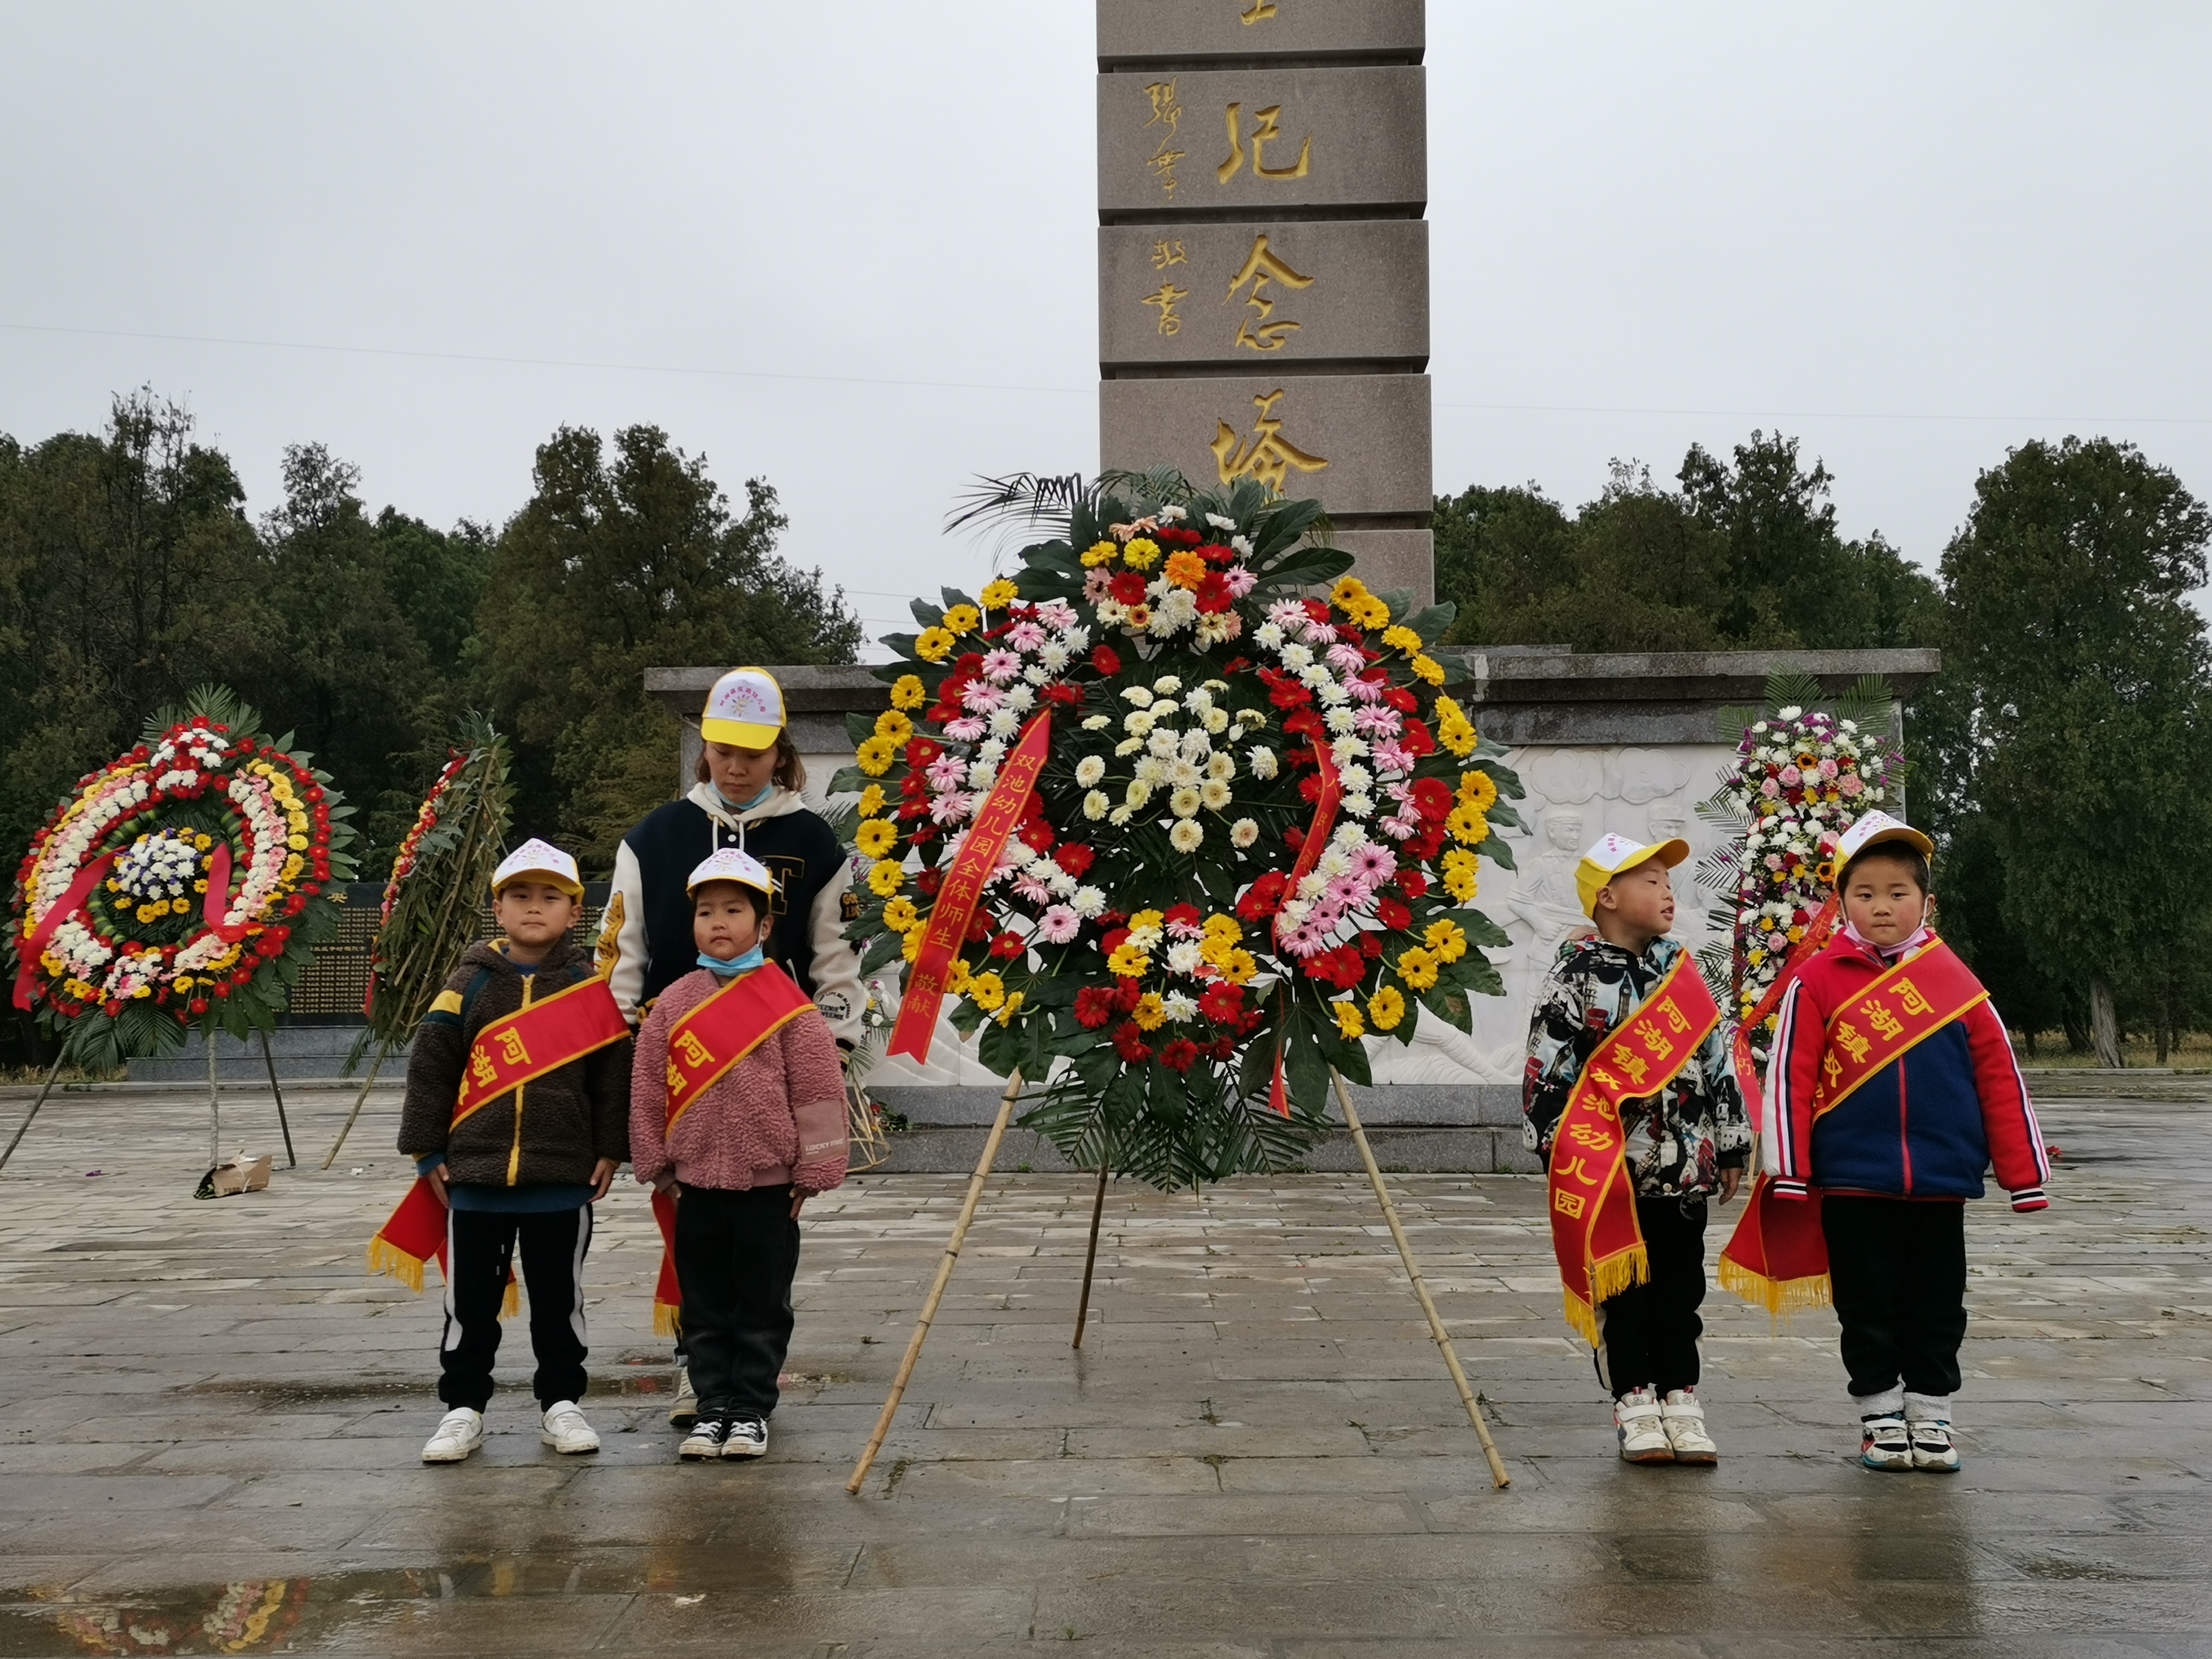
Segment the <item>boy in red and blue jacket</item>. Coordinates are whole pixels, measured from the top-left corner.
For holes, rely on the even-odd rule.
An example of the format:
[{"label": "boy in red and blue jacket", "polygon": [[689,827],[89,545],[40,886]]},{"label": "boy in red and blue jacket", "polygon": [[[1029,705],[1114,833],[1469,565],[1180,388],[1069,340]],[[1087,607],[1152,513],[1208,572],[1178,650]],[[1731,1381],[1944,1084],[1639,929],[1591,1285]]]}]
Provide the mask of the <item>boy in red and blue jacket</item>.
[{"label": "boy in red and blue jacket", "polygon": [[1951,1397],[1961,1382],[1958,1355],[1966,1325],[1964,1201],[1984,1195],[1984,1171],[1993,1165],[2016,1211],[2045,1209],[2049,1168],[2042,1137],[2002,1024],[1978,981],[1928,927],[1930,842],[1920,832],[1877,811],[1863,816],[1841,838],[1837,890],[1845,920],[1832,945],[1801,970],[1781,1004],[1763,1116],[1763,1160],[1776,1198],[1804,1200],[1817,1191],[1849,1384],[1863,1419],[1862,1461],[1872,1468],[1956,1470],[1960,1459],[1951,1435]]}]

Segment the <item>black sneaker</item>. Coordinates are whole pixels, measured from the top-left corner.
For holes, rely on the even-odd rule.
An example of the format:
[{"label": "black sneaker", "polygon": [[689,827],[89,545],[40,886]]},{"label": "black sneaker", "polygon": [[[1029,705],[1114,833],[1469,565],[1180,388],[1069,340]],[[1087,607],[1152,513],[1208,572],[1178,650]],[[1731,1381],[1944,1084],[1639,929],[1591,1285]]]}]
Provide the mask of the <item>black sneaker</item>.
[{"label": "black sneaker", "polygon": [[764,1421],[754,1417],[738,1417],[729,1424],[720,1455],[726,1458],[754,1458],[764,1455],[768,1443],[767,1428]]},{"label": "black sneaker", "polygon": [[722,1457],[735,1424],[731,1418],[701,1416],[679,1447],[679,1457],[684,1461],[705,1461]]}]

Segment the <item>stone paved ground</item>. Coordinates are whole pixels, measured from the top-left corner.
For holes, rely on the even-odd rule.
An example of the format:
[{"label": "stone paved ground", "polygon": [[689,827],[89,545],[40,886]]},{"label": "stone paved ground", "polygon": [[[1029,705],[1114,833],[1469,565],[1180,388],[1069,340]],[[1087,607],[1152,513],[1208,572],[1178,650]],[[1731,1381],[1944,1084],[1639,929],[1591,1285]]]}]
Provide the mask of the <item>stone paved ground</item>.
[{"label": "stone paved ground", "polygon": [[[679,1467],[662,1419],[667,1370],[649,1331],[650,1221],[635,1187],[608,1205],[590,1266],[600,1457],[565,1461],[539,1446],[526,1394],[502,1392],[487,1450],[465,1467],[424,1469],[437,1307],[361,1273],[362,1243],[401,1188],[390,1103],[375,1104],[333,1173],[281,1172],[269,1194],[194,1204],[205,1121],[191,1097],[72,1094],[51,1105],[0,1182],[0,1655],[132,1652],[989,1654],[1058,1642],[1097,1656],[1427,1654],[2212,1653],[2211,1110],[2201,1085],[2172,1080],[2131,1098],[2051,1100],[2045,1130],[2064,1149],[2054,1210],[2037,1218],[1976,1205],[1962,1476],[1878,1475],[1860,1470],[1826,1313],[1771,1337],[1765,1316],[1715,1292],[1705,1389],[1726,1456],[1717,1472],[1621,1466],[1589,1366],[1560,1322],[1534,1183],[1516,1177],[1399,1176],[1401,1203],[1515,1479],[1495,1492],[1363,1185],[1336,1175],[1234,1183],[1196,1199],[1116,1188],[1109,1206],[1097,1324],[1079,1356],[1066,1344],[1090,1194],[1083,1179],[1009,1172],[996,1180],[896,1432],[861,1498],[842,1492],[939,1250],[963,1183],[935,1176],[859,1180],[810,1217],[791,1387],[763,1465]],[[342,1102],[326,1092],[295,1102],[301,1147],[326,1147]],[[264,1109],[244,1097],[225,1112],[232,1137]]]}]

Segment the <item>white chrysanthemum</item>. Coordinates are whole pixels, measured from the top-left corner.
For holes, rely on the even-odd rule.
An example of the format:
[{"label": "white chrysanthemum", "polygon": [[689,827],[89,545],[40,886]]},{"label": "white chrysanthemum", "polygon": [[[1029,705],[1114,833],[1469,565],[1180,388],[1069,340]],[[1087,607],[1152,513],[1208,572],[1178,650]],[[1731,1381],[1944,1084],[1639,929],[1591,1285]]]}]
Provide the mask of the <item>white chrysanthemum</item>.
[{"label": "white chrysanthemum", "polygon": [[1226,731],[1231,724],[1230,717],[1227,712],[1217,707],[1210,707],[1203,712],[1202,719],[1205,729],[1210,733],[1218,735]]},{"label": "white chrysanthemum", "polygon": [[1155,787],[1172,782],[1169,763],[1159,757],[1146,753],[1138,760],[1133,769],[1134,778],[1148,786]]},{"label": "white chrysanthemum", "polygon": [[1255,844],[1259,837],[1259,827],[1255,820],[1249,817],[1237,819],[1231,826],[1230,834],[1232,845],[1238,849],[1248,848]]},{"label": "white chrysanthemum", "polygon": [[998,769],[995,765],[978,760],[969,767],[967,776],[968,787],[973,791],[988,791],[996,781]]},{"label": "white chrysanthemum", "polygon": [[1132,821],[1133,814],[1131,809],[1126,806],[1115,806],[1109,815],[1109,823],[1115,827],[1125,827]]},{"label": "white chrysanthemum", "polygon": [[1152,793],[1152,787],[1140,781],[1132,780],[1124,791],[1124,804],[1133,811],[1142,808],[1148,802]]},{"label": "white chrysanthemum", "polygon": [[1343,811],[1355,817],[1364,818],[1371,815],[1374,810],[1374,804],[1371,797],[1365,793],[1354,792],[1346,794],[1340,803]]},{"label": "white chrysanthemum", "polygon": [[1329,708],[1324,716],[1324,724],[1332,733],[1341,735],[1349,734],[1353,731],[1356,721],[1355,712],[1347,705]]},{"label": "white chrysanthemum", "polygon": [[1168,994],[1163,1000],[1163,1011],[1170,1022],[1185,1023],[1196,1017],[1199,1008],[1197,1000],[1186,993],[1178,991]]},{"label": "white chrysanthemum", "polygon": [[994,764],[1003,759],[1008,747],[1004,740],[998,738],[993,738],[981,742],[975,752],[975,757]]},{"label": "white chrysanthemum", "polygon": [[1279,654],[1285,667],[1294,670],[1301,670],[1315,662],[1315,655],[1311,648],[1304,643],[1295,642],[1284,646]]},{"label": "white chrysanthemum", "polygon": [[1364,829],[1356,824],[1342,824],[1336,829],[1330,838],[1332,845],[1349,852],[1366,844],[1370,838]]},{"label": "white chrysanthemum", "polygon": [[1048,675],[1059,672],[1066,666],[1070,655],[1067,647],[1057,641],[1048,641],[1039,649],[1039,661],[1041,667]]},{"label": "white chrysanthemum", "polygon": [[1203,684],[1191,689],[1183,698],[1183,707],[1191,712],[1201,713],[1213,705],[1213,694],[1206,685]]},{"label": "white chrysanthemum", "polygon": [[1152,732],[1146,741],[1149,752],[1164,758],[1172,758],[1179,754],[1181,747],[1180,734],[1170,728],[1161,728]]},{"label": "white chrysanthemum", "polygon": [[1370,753],[1370,746],[1364,740],[1354,736],[1346,735],[1334,738],[1330,744],[1332,757],[1340,768]]},{"label": "white chrysanthemum", "polygon": [[1182,690],[1183,683],[1179,677],[1173,675],[1164,675],[1155,680],[1151,690],[1156,694],[1164,696],[1171,696]]},{"label": "white chrysanthemum", "polygon": [[1206,809],[1216,811],[1222,811],[1230,805],[1233,798],[1231,789],[1227,782],[1215,778],[1208,778],[1199,786],[1200,801]]},{"label": "white chrysanthemum", "polygon": [[1024,668],[1022,678],[1031,687],[1042,687],[1052,677],[1042,666],[1032,665]]},{"label": "white chrysanthemum", "polygon": [[1079,654],[1088,648],[1090,639],[1087,628],[1079,624],[1068,627],[1060,637],[1071,656]]},{"label": "white chrysanthemum", "polygon": [[1174,790],[1170,796],[1169,804],[1170,811],[1179,817],[1188,818],[1199,811],[1201,803],[1199,791],[1195,787],[1183,787]]},{"label": "white chrysanthemum", "polygon": [[1317,860],[1316,870],[1324,876],[1333,878],[1348,874],[1352,867],[1349,857],[1341,848],[1332,846],[1325,851]]},{"label": "white chrysanthemum", "polygon": [[1371,787],[1372,775],[1366,768],[1357,765],[1341,766],[1340,775],[1344,788],[1348,792],[1364,792]]},{"label": "white chrysanthemum", "polygon": [[1777,720],[1786,723],[1795,721],[1802,717],[1803,711],[1802,706],[1791,705],[1778,710]]},{"label": "white chrysanthemum", "polygon": [[1201,761],[1208,756],[1212,747],[1210,737],[1202,727],[1194,726],[1183,731],[1179,751],[1186,758],[1194,762]]},{"label": "white chrysanthemum", "polygon": [[1232,537],[1229,544],[1232,550],[1241,555],[1248,556],[1253,551],[1253,546],[1249,538],[1241,534]]},{"label": "white chrysanthemum", "polygon": [[1310,665],[1299,672],[1298,678],[1306,687],[1317,690],[1335,686],[1334,679],[1328,667],[1322,664],[1316,663]]},{"label": "white chrysanthemum", "polygon": [[1112,724],[1111,716],[1103,714],[1088,716],[1082,722],[1083,730],[1095,732],[1105,729]]},{"label": "white chrysanthemum", "polygon": [[1057,897],[1064,899],[1073,895],[1076,890],[1078,884],[1076,878],[1055,864],[1052,866],[1051,873],[1044,878],[1054,895]]},{"label": "white chrysanthemum", "polygon": [[1169,782],[1175,787],[1194,787],[1203,781],[1204,775],[1197,765],[1189,760],[1178,758],[1167,767]]},{"label": "white chrysanthemum", "polygon": [[1236,528],[1236,522],[1233,519],[1212,513],[1209,513],[1205,515],[1206,525],[1216,529],[1233,532]]},{"label": "white chrysanthemum", "polygon": [[1166,954],[1166,964],[1170,972],[1187,976],[1194,974],[1202,963],[1201,945],[1198,940],[1185,939],[1170,945]]},{"label": "white chrysanthemum", "polygon": [[1270,622],[1261,624],[1255,629],[1254,637],[1258,644],[1271,650],[1281,646],[1284,640],[1283,629],[1279,624]]},{"label": "white chrysanthemum", "polygon": [[1310,905],[1312,901],[1320,897],[1326,890],[1328,878],[1316,871],[1310,872],[1300,879],[1296,890],[1296,897]]},{"label": "white chrysanthemum", "polygon": [[1254,777],[1264,780],[1273,779],[1279,773],[1279,762],[1273,751],[1265,745],[1256,745],[1248,751],[1246,761],[1247,769]]},{"label": "white chrysanthemum", "polygon": [[1048,882],[1059,867],[1048,858],[1041,855],[1031,859],[1023,866],[1023,873],[1031,879],[1042,883]]},{"label": "white chrysanthemum", "polygon": [[1021,723],[1019,716],[1012,708],[1003,707],[992,712],[988,727],[994,738],[1010,738],[1018,732]]},{"label": "white chrysanthemum", "polygon": [[1140,685],[1132,685],[1124,689],[1121,695],[1123,699],[1139,708],[1146,707],[1153,701],[1152,694],[1149,689]]},{"label": "white chrysanthemum", "polygon": [[1126,757],[1138,753],[1144,749],[1145,739],[1133,737],[1124,739],[1117,744],[1114,751],[1116,757]]},{"label": "white chrysanthemum", "polygon": [[1096,786],[1104,774],[1105,767],[1103,760],[1097,756],[1088,756],[1079,762],[1073,775],[1078,786],[1087,789]]},{"label": "white chrysanthemum", "polygon": [[1006,693],[1006,708],[1019,714],[1027,712],[1035,707],[1036,699],[1035,691],[1030,684],[1018,684],[1009,687]]},{"label": "white chrysanthemum", "polygon": [[1127,942],[1140,950],[1148,951],[1158,945],[1164,937],[1163,930],[1158,926],[1133,927],[1128,933]]},{"label": "white chrysanthemum", "polygon": [[1079,916],[1087,920],[1094,919],[1103,913],[1106,908],[1106,900],[1103,891],[1096,886],[1084,885],[1078,888],[1071,901],[1071,905]]},{"label": "white chrysanthemum", "polygon": [[1313,908],[1310,900],[1294,897],[1285,901],[1281,908],[1281,914],[1285,922],[1293,927],[1303,924]]},{"label": "white chrysanthemum", "polygon": [[1183,818],[1177,821],[1170,830],[1170,840],[1172,847],[1179,853],[1188,854],[1195,853],[1204,841],[1204,830],[1194,819]]}]

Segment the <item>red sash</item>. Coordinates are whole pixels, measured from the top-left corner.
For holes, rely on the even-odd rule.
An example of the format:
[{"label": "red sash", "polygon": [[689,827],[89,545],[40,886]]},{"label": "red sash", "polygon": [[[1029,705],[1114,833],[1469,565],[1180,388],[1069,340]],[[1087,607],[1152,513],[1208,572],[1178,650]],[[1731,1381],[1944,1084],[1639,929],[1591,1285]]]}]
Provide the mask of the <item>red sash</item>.
[{"label": "red sash", "polygon": [[[1816,1121],[1886,1067],[1988,997],[1987,992],[1945,943],[1936,939],[1893,966],[1838,1010],[1826,1024],[1814,1113]],[[1717,1275],[1722,1286],[1777,1315],[1832,1300],[1818,1188],[1802,1200],[1778,1198],[1770,1178],[1762,1173],[1720,1261]],[[1774,988],[1784,988],[1818,947],[1812,929]],[[1747,1103],[1758,1109],[1747,1075],[1744,1081]]]},{"label": "red sash", "polygon": [[[811,1009],[815,1005],[781,968],[772,962],[733,979],[675,1022],[669,1034],[664,1139],[701,1095],[785,1024]],[[671,1194],[655,1190],[651,1204],[665,1248],[654,1291],[654,1328],[659,1334],[672,1335],[679,1329],[681,1298],[673,1250],[676,1200]]]},{"label": "red sash", "polygon": [[951,968],[1003,847],[1023,817],[1049,749],[1050,711],[1042,709],[1033,717],[1004,764],[942,884],[929,915],[924,942],[909,971],[902,1000],[886,1054],[911,1054],[918,1062],[926,1062]]},{"label": "red sash", "polygon": [[1674,1079],[1720,1020],[1720,1012],[1687,951],[1680,952],[1650,995],[1621,1022],[1586,1061],[1556,1128],[1548,1176],[1548,1209],[1568,1322],[1595,1345],[1598,1339],[1595,1304],[1649,1279],[1648,1256],[1635,1212],[1635,1185],[1627,1169],[1621,1107],[1656,1095]]},{"label": "red sash", "polygon": [[[493,1100],[626,1036],[629,1030],[605,979],[594,975],[485,1025],[471,1046],[451,1122],[455,1127]],[[423,1288],[425,1263],[434,1258],[450,1283],[447,1258],[447,1210],[426,1177],[417,1177],[392,1216],[374,1236],[368,1249],[369,1272],[397,1277],[418,1293]],[[514,1314],[519,1304],[512,1267],[501,1316]]]}]

